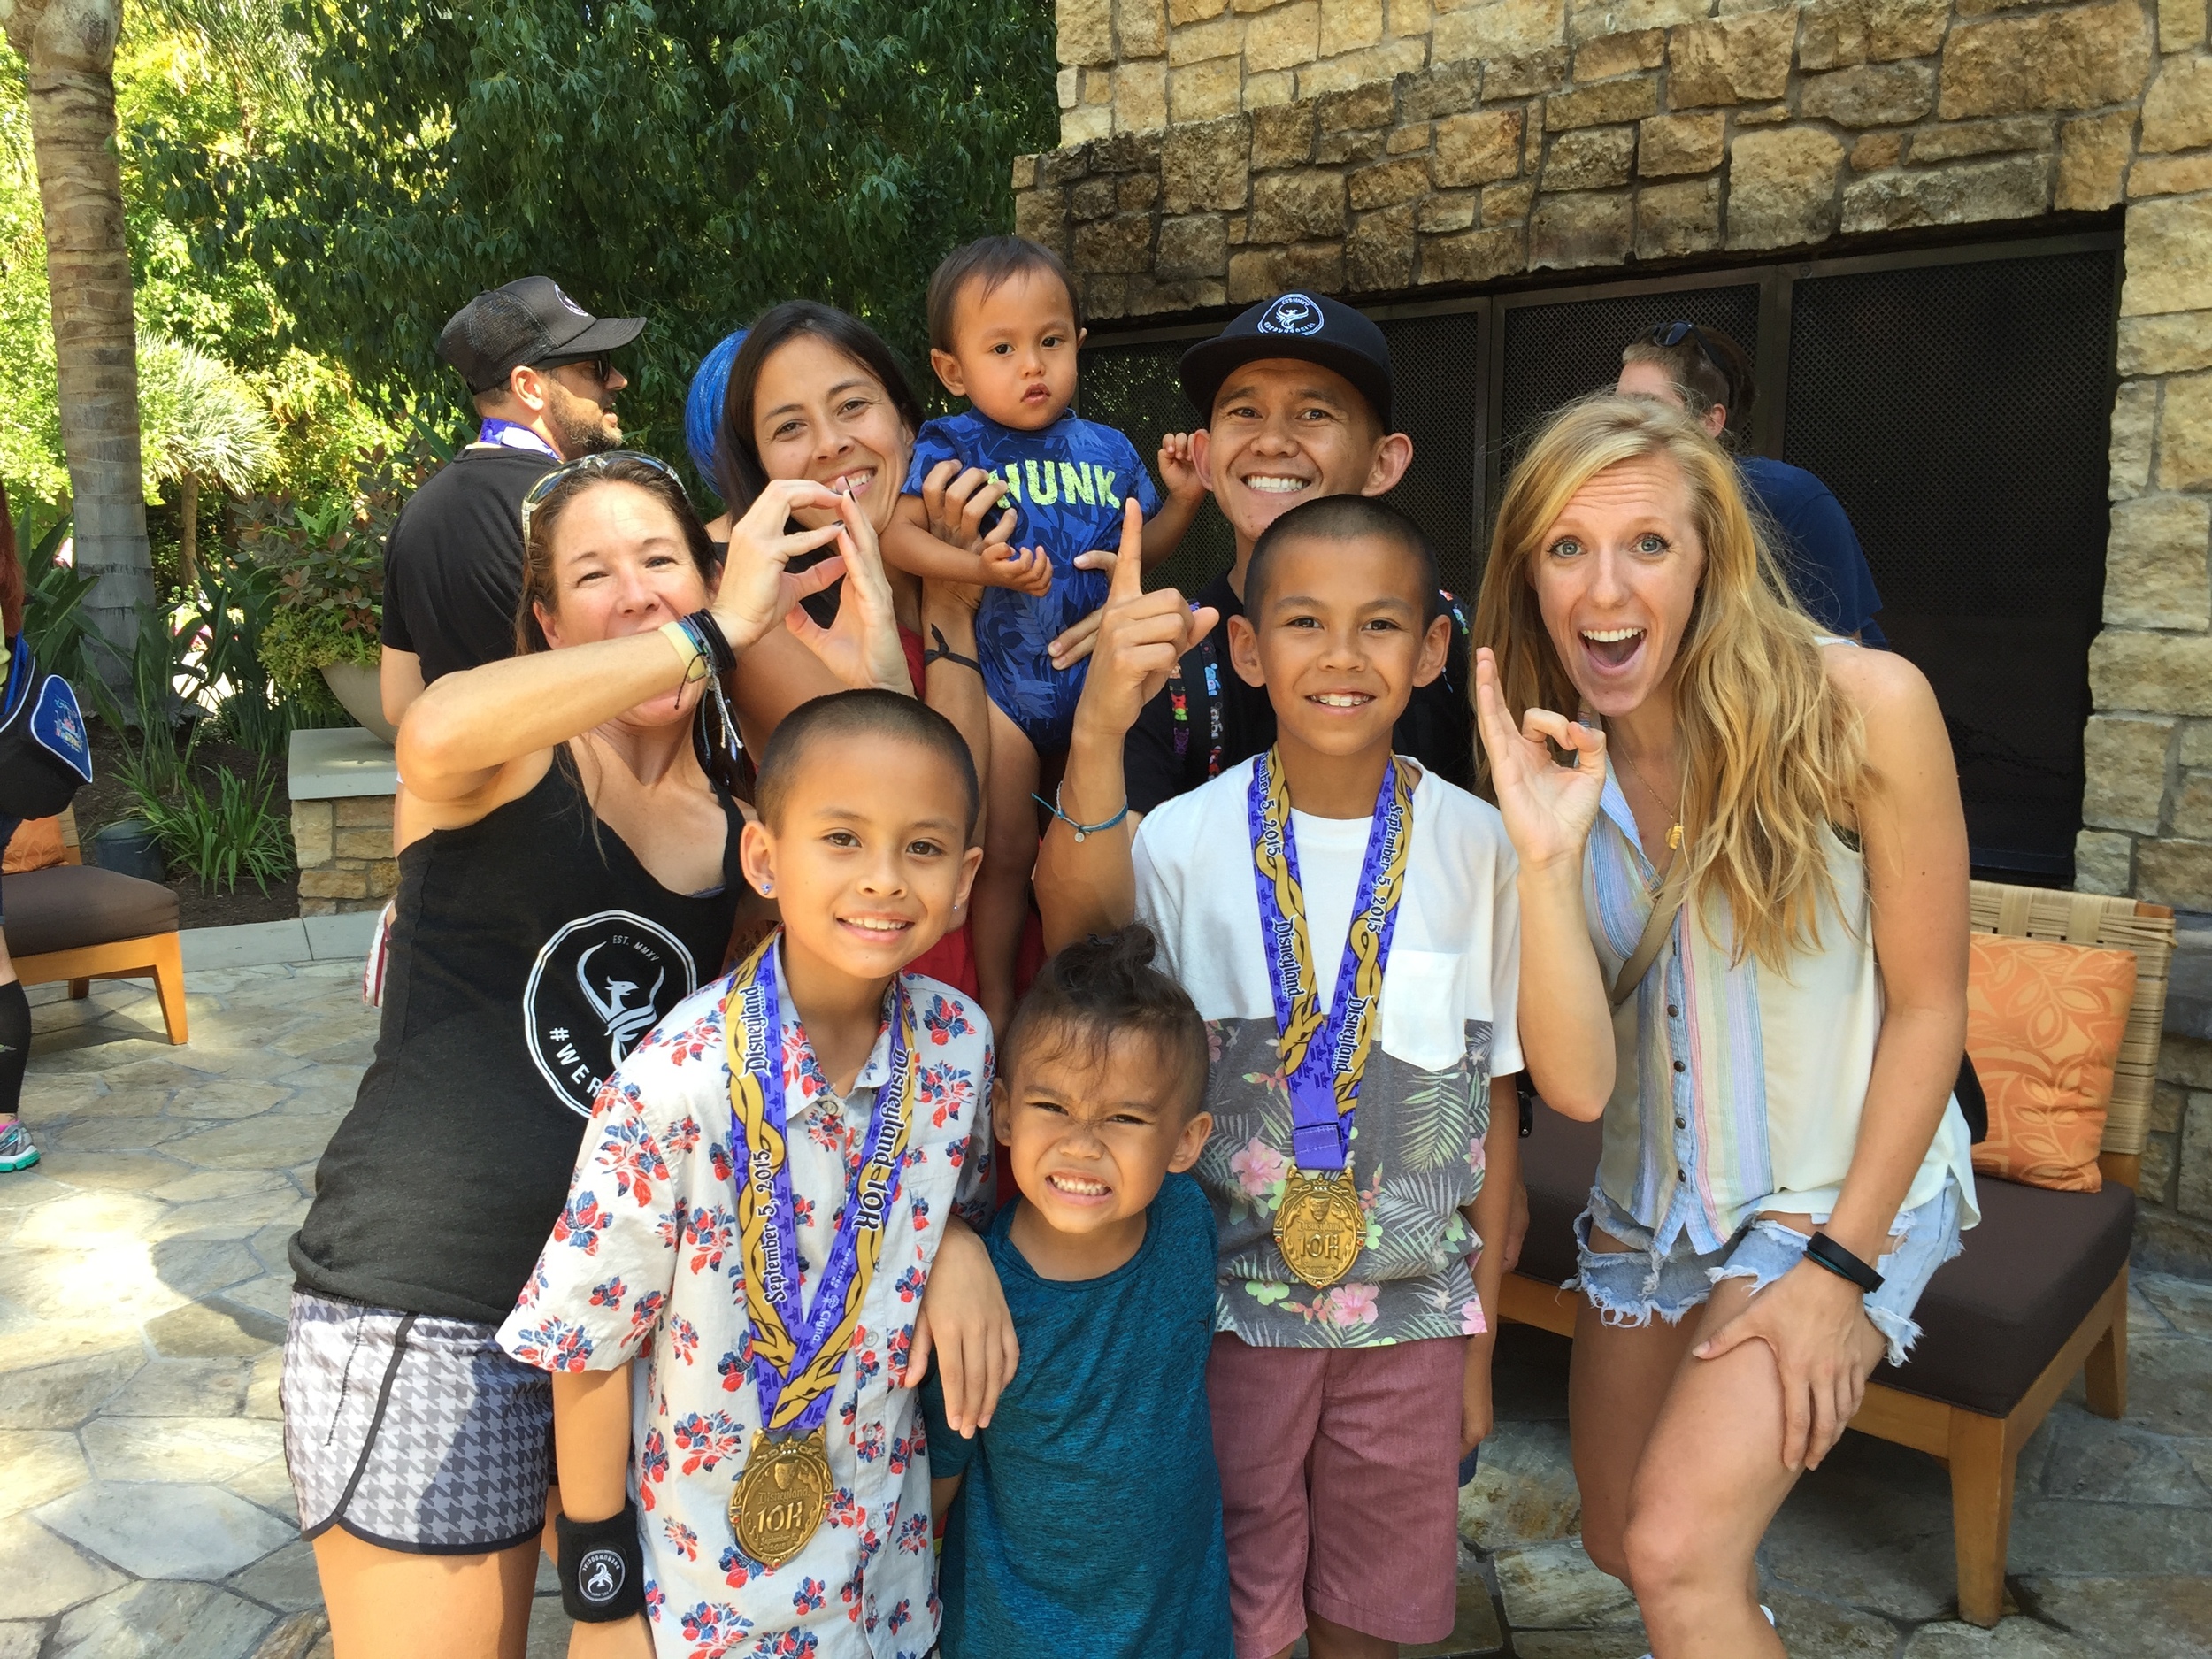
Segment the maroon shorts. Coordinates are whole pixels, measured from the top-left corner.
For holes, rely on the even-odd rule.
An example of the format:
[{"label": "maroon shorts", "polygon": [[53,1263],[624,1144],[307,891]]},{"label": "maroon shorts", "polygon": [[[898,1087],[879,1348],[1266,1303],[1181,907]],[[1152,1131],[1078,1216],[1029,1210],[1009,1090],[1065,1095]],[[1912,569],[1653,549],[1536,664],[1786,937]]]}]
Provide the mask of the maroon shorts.
[{"label": "maroon shorts", "polygon": [[1290,1645],[1307,1628],[1308,1613],[1379,1639],[1402,1643],[1439,1642],[1455,1626],[1457,1586],[1457,1485],[1465,1341],[1429,1340],[1384,1347],[1340,1349],[1255,1348],[1229,1334],[1215,1336],[1206,1378],[1222,1488],[1237,1659],[1264,1659]]}]

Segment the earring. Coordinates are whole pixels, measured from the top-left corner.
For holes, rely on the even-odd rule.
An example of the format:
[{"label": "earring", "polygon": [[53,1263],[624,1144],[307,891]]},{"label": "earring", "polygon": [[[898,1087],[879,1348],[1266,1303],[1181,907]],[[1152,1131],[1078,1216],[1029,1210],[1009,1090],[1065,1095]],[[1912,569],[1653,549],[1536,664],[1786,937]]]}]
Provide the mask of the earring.
[{"label": "earring", "polygon": [[764,882],[760,889],[764,895],[772,895],[773,890],[773,882]]}]

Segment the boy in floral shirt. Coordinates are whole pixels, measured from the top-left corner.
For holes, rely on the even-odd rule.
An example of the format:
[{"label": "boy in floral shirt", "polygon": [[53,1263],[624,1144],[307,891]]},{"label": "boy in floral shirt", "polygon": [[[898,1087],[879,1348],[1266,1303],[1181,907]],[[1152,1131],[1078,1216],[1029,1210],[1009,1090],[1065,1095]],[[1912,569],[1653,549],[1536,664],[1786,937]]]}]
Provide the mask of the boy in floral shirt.
[{"label": "boy in floral shirt", "polygon": [[1452,623],[1439,611],[1434,560],[1417,526],[1378,501],[1342,495],[1292,507],[1257,538],[1225,644],[1235,673],[1266,692],[1277,722],[1274,747],[1148,813],[1133,837],[1108,820],[1123,795],[1122,735],[1187,639],[1181,599],[1116,578],[1077,724],[1061,808],[1085,833],[1056,819],[1039,888],[1049,941],[1143,919],[1209,1026],[1213,1131],[1193,1171],[1212,1202],[1218,1236],[1216,1331],[1206,1377],[1222,1492],[1238,1659],[1279,1655],[1303,1632],[1317,1659],[1442,1640],[1455,1622],[1457,1462],[1490,1427],[1490,1352],[1502,1267],[1483,1240],[1503,1239],[1517,1157],[1518,929],[1515,858],[1496,810],[1393,749],[1393,729],[1415,690],[1443,670]]},{"label": "boy in floral shirt", "polygon": [[949,722],[911,698],[864,690],[806,703],[780,724],[760,764],[758,822],[746,826],[741,853],[748,880],[777,901],[784,926],[730,975],[682,1003],[621,1064],[598,1096],[567,1204],[500,1341],[515,1357],[553,1371],[564,1602],[579,1623],[573,1653],[921,1659],[936,1640],[926,1449],[910,1375],[924,1284],[958,1202],[988,1189],[989,1036],[979,1011],[948,987],[899,971],[948,931],[974,876],[978,788],[965,746]]}]

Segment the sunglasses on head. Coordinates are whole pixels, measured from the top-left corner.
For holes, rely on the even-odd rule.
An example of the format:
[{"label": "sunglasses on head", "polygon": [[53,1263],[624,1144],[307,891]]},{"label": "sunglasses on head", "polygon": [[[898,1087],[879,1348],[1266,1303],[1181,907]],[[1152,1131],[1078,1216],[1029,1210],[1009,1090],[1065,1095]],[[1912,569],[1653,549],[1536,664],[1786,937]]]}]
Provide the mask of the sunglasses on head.
[{"label": "sunglasses on head", "polygon": [[592,453],[560,466],[539,480],[524,496],[519,508],[520,530],[526,541],[534,515],[561,483],[569,478],[606,472],[614,462],[631,462],[640,464],[673,482],[687,505],[690,500],[679,474],[667,463],[654,456],[634,450],[618,449]]},{"label": "sunglasses on head", "polygon": [[1686,319],[1654,326],[1643,338],[1645,343],[1668,348],[1677,347],[1686,338],[1696,346],[1699,352],[1712,367],[1726,380],[1727,373],[1708,345],[1699,326]]}]

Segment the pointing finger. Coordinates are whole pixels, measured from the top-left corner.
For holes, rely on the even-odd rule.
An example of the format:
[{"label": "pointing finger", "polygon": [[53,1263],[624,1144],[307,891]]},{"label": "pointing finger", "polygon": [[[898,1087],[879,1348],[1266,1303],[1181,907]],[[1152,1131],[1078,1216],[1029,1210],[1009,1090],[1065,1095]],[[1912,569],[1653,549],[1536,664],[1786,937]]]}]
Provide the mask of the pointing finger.
[{"label": "pointing finger", "polygon": [[1133,494],[1125,503],[1122,538],[1118,558],[1110,583],[1110,602],[1133,600],[1142,593],[1141,576],[1143,518],[1141,506]]}]

